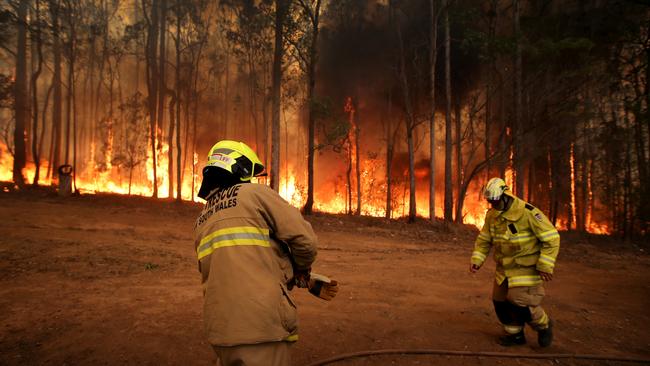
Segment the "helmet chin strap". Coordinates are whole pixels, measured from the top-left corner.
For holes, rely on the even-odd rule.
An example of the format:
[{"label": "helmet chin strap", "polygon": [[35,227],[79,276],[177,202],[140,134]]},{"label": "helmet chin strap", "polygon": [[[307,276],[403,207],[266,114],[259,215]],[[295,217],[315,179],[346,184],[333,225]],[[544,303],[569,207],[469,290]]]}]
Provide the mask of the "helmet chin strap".
[{"label": "helmet chin strap", "polygon": [[507,211],[511,206],[513,202],[513,198],[508,195],[504,194],[502,194],[500,198],[496,204],[492,204],[492,208],[498,211]]}]

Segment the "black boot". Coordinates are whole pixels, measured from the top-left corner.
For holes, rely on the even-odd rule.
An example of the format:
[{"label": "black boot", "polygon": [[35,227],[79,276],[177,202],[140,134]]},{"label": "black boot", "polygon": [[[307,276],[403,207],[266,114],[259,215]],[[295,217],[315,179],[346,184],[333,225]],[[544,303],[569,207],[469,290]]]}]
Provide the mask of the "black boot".
[{"label": "black boot", "polygon": [[553,321],[549,319],[549,323],[547,328],[546,329],[542,329],[538,331],[538,342],[539,346],[543,347],[547,347],[551,345],[552,344],[553,336],[553,330],[552,332],[553,325]]},{"label": "black boot", "polygon": [[523,330],[518,333],[514,334],[510,334],[499,337],[498,341],[496,342],[502,346],[508,347],[518,345],[522,345],[526,344],[526,340],[525,335]]}]

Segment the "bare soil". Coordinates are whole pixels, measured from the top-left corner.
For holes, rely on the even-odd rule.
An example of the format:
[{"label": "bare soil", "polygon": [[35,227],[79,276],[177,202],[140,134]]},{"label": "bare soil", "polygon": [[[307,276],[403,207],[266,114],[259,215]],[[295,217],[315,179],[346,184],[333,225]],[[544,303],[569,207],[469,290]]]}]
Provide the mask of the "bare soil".
[{"label": "bare soil", "polygon": [[[469,259],[477,231],[471,227],[421,221],[416,224],[373,218],[318,215],[309,217],[320,239],[319,254],[313,270],[339,280],[342,289],[332,303],[319,300],[302,290],[292,291],[299,307],[300,341],[292,347],[294,365],[303,365],[343,353],[374,349],[417,348],[539,354],[573,353],[650,358],[650,259],[646,244],[631,244],[604,237],[563,234],[562,247],[554,280],[548,284],[544,307],[556,323],[555,342],[548,350],[536,346],[536,334],[527,328],[528,345],[506,350],[494,342],[501,331],[489,300],[495,264],[491,261],[475,276],[468,273]],[[87,196],[60,198],[47,191],[0,192],[0,365],[214,365],[217,360],[203,334],[201,286],[191,237],[192,225],[201,205],[115,196]],[[541,360],[419,355],[392,355],[351,359],[336,365],[618,365],[624,362],[582,361],[567,359]]]}]

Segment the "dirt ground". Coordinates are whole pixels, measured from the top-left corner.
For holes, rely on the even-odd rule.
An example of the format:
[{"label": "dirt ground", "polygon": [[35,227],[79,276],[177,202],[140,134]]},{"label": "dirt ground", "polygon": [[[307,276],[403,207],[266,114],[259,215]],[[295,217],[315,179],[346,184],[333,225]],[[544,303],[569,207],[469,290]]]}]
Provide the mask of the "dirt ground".
[{"label": "dirt ground", "polygon": [[[299,308],[300,340],[292,349],[294,365],[304,365],[343,353],[383,348],[416,348],[537,354],[576,353],[650,358],[650,258],[647,244],[626,244],[604,237],[581,237],[564,233],[554,281],[547,285],[546,310],[556,322],[555,343],[547,350],[536,346],[536,334],[527,328],[528,345],[509,350],[494,344],[501,331],[489,300],[494,267],[492,259],[479,273],[472,275],[467,270],[476,232],[466,227],[421,222],[411,225],[399,221],[319,215],[310,218],[320,241],[318,258],[313,269],[341,281],[339,296],[330,303],[316,299],[301,289],[292,291]],[[24,193],[0,193],[0,365],[214,365],[217,361],[203,334],[201,288],[191,236],[192,225],[201,206],[115,196],[85,196],[63,199],[44,191]],[[393,355],[345,360],[336,365],[618,365],[624,362],[580,361],[565,359],[543,360],[417,355]]]}]

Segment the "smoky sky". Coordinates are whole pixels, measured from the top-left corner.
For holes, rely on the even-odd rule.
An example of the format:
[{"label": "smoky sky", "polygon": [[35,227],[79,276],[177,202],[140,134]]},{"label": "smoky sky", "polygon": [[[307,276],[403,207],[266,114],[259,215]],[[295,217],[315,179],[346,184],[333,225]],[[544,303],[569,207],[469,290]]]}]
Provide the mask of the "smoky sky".
[{"label": "smoky sky", "polygon": [[[400,54],[396,25],[397,21],[402,34],[405,64],[408,76],[410,99],[417,112],[423,114],[429,109],[429,80],[430,76],[429,49],[430,45],[429,28],[430,17],[428,3],[417,1],[401,1],[391,18],[388,6],[372,1],[356,1],[336,1],[324,13],[325,24],[322,29],[320,40],[317,85],[317,92],[342,106],[347,95],[364,99],[363,104],[374,111],[385,109],[389,93],[394,107],[404,111],[403,90],[399,82],[398,66]],[[472,42],[469,26],[475,14],[459,5],[450,12],[452,45],[451,50],[452,99],[463,100],[465,96],[478,82],[480,63]],[[436,79],[437,110],[444,110],[444,30],[440,16],[437,42],[438,48]]]}]

